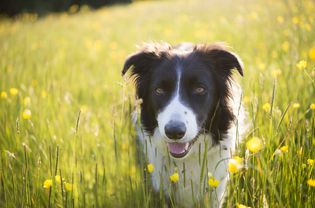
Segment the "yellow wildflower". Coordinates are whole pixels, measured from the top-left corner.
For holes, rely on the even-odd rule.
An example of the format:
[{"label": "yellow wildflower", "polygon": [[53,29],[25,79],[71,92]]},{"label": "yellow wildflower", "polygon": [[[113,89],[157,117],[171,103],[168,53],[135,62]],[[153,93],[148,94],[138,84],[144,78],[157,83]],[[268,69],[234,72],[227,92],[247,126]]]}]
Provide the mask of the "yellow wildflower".
[{"label": "yellow wildflower", "polygon": [[296,65],[296,66],[299,70],[303,70],[304,69],[307,67],[307,62],[304,60],[300,60]]},{"label": "yellow wildflower", "polygon": [[280,148],[281,152],[285,153],[288,152],[288,145],[284,145],[286,146],[283,146]]},{"label": "yellow wildflower", "polygon": [[284,18],[281,16],[277,16],[277,20],[279,24],[280,22],[280,24],[284,22]]},{"label": "yellow wildflower", "polygon": [[23,99],[23,103],[25,106],[29,106],[31,102],[31,98],[30,97],[26,97]]},{"label": "yellow wildflower", "polygon": [[297,152],[298,155],[301,156],[302,156],[303,152],[303,148],[301,147]]},{"label": "yellow wildflower", "polygon": [[312,110],[315,110],[315,103],[312,103],[310,106],[311,111]]},{"label": "yellow wildflower", "polygon": [[25,109],[22,114],[23,119],[27,120],[31,118],[31,111],[29,109]]},{"label": "yellow wildflower", "polygon": [[47,179],[46,181],[45,179],[43,186],[45,189],[49,189],[52,185],[52,180],[51,179]]},{"label": "yellow wildflower", "polygon": [[150,163],[150,164],[147,165],[147,169],[148,173],[152,173],[154,170],[154,165]]},{"label": "yellow wildflower", "polygon": [[315,47],[311,48],[309,51],[309,55],[310,59],[315,61]]},{"label": "yellow wildflower", "polygon": [[300,22],[300,21],[299,17],[295,16],[293,17],[292,18],[292,23],[296,25]]},{"label": "yellow wildflower", "polygon": [[262,109],[266,112],[269,112],[271,110],[271,106],[270,103],[265,103],[262,108],[264,108]]},{"label": "yellow wildflower", "polygon": [[257,153],[259,151],[263,148],[263,142],[260,138],[256,137],[252,137],[251,139],[246,142],[246,146],[249,151],[253,153]]},{"label": "yellow wildflower", "polygon": [[10,88],[10,90],[9,91],[12,96],[14,96],[18,94],[19,90],[16,88]]},{"label": "yellow wildflower", "polygon": [[243,102],[246,103],[247,103],[251,100],[250,99],[248,96],[244,96],[243,98]]},{"label": "yellow wildflower", "polygon": [[239,170],[243,168],[243,158],[236,156],[235,156],[229,160],[228,167],[228,171],[231,173],[235,173],[239,171]]},{"label": "yellow wildflower", "polygon": [[55,181],[59,184],[61,183],[61,179],[60,175],[56,175],[55,177]]},{"label": "yellow wildflower", "polygon": [[312,187],[315,187],[315,179],[308,179],[307,184]]},{"label": "yellow wildflower", "polygon": [[294,103],[293,106],[294,109],[296,109],[300,108],[300,104],[298,103]]},{"label": "yellow wildflower", "polygon": [[81,113],[86,114],[84,113],[88,112],[88,106],[86,105],[82,105],[80,108]]},{"label": "yellow wildflower", "polygon": [[42,90],[41,93],[42,98],[46,98],[47,96],[47,92],[44,90]]},{"label": "yellow wildflower", "polygon": [[71,191],[73,190],[74,186],[73,184],[65,182],[64,184],[65,186],[65,190],[70,192]]},{"label": "yellow wildflower", "polygon": [[313,166],[315,162],[315,160],[313,159],[308,159],[307,162],[308,165]]},{"label": "yellow wildflower", "polygon": [[238,204],[237,203],[236,208],[252,208],[247,206],[246,206],[242,204]]},{"label": "yellow wildflower", "polygon": [[179,174],[176,172],[169,177],[171,182],[175,183],[179,181]]},{"label": "yellow wildflower", "polygon": [[213,176],[209,178],[208,183],[210,187],[214,187],[214,188],[218,187],[218,186],[220,182],[219,180],[216,180]]},{"label": "yellow wildflower", "polygon": [[7,97],[7,93],[4,91],[2,91],[0,96],[1,96],[2,99],[6,99]]},{"label": "yellow wildflower", "polygon": [[288,52],[290,47],[290,43],[288,41],[284,41],[286,42],[283,42],[281,46],[283,51]]},{"label": "yellow wildflower", "polygon": [[281,72],[282,73],[280,69],[275,69],[271,71],[271,73],[272,77],[277,78],[280,74],[281,76]]}]

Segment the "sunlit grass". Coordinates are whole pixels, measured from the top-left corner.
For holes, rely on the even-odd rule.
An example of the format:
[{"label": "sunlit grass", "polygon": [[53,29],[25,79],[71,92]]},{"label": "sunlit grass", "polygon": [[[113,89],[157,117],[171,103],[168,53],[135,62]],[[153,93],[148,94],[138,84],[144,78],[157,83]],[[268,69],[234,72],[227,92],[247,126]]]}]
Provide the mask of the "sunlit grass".
[{"label": "sunlit grass", "polygon": [[[163,1],[141,2],[129,5],[110,7],[90,12],[85,6],[78,14],[71,11],[60,14],[52,14],[39,19],[36,15],[22,15],[15,20],[2,19],[0,23],[0,174],[0,207],[41,207],[45,206],[106,207],[155,207],[166,206],[163,192],[153,193],[149,182],[150,174],[154,169],[139,152],[135,151],[136,141],[133,128],[130,122],[130,115],[136,105],[131,81],[121,77],[120,71],[126,56],[136,50],[135,45],[147,41],[166,41],[174,44],[185,41],[207,43],[223,41],[232,46],[245,63],[245,78],[237,77],[244,90],[243,100],[251,127],[231,166],[229,190],[227,194],[226,207],[246,206],[255,207],[312,207],[315,203],[315,174],[314,169],[315,149],[315,15],[315,5],[310,1],[282,1],[217,0],[211,1]],[[215,189],[218,182],[210,175],[205,182],[210,192]],[[178,180],[184,180],[174,173],[170,179],[174,189]],[[245,144],[253,138],[259,138],[260,143],[251,142],[247,148]],[[196,206],[209,206],[208,198]]]}]

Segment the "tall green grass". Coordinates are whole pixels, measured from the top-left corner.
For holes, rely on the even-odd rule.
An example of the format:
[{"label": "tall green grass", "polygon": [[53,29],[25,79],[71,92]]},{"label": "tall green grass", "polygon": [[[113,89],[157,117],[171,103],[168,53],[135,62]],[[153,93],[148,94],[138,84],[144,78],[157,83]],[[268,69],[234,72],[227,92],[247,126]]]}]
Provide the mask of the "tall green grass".
[{"label": "tall green grass", "polygon": [[[0,207],[166,207],[162,193],[154,193],[150,185],[150,174],[144,171],[146,164],[144,157],[140,166],[137,161],[136,140],[129,114],[135,109],[134,92],[131,80],[122,78],[120,73],[125,57],[136,50],[135,45],[147,41],[166,41],[174,44],[185,41],[200,43],[226,42],[233,47],[245,63],[245,78],[237,78],[244,90],[244,101],[251,127],[244,141],[256,136],[264,140],[264,147],[257,155],[246,154],[246,145],[241,145],[236,155],[246,158],[246,169],[232,175],[227,196],[226,207],[234,207],[238,204],[254,207],[314,207],[315,187],[307,185],[307,180],[315,178],[314,165],[310,165],[306,160],[315,158],[315,143],[314,110],[310,106],[315,100],[315,59],[310,53],[315,47],[315,5],[313,1],[229,0],[214,1],[163,1],[141,2],[126,6],[116,6],[93,11],[84,9],[77,13],[50,14],[40,19],[33,15],[22,15],[15,19],[2,18],[0,22],[0,90],[8,95],[0,97]],[[299,70],[296,64],[303,59],[308,63],[305,68]],[[30,119],[23,119],[23,113],[27,108],[32,112]],[[52,186],[47,188],[42,187],[47,179],[52,179]],[[207,198],[198,206],[205,207],[210,206]],[[10,95],[10,88],[18,88],[17,95]],[[279,148],[288,145],[288,152],[279,152]],[[61,176],[61,181],[55,179],[56,174]],[[270,109],[266,109],[266,103],[270,103]]]}]

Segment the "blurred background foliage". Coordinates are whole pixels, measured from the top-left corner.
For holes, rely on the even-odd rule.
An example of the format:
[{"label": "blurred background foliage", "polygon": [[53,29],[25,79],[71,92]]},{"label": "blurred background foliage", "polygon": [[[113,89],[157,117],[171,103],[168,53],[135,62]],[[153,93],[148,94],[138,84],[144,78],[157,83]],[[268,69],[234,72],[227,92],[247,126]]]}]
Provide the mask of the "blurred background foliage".
[{"label": "blurred background foliage", "polygon": [[12,16],[16,15],[20,13],[36,13],[42,15],[46,14],[49,12],[59,12],[67,10],[72,6],[75,5],[79,8],[84,5],[93,8],[98,8],[102,6],[109,5],[125,3],[130,3],[135,0],[25,0],[2,0],[0,6],[0,13],[5,15]]}]

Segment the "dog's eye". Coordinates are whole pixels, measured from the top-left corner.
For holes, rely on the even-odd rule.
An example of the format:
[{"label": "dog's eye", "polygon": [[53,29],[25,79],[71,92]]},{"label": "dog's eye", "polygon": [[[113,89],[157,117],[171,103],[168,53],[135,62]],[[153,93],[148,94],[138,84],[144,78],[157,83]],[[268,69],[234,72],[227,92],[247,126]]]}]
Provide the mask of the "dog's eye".
[{"label": "dog's eye", "polygon": [[196,87],[193,92],[196,94],[197,94],[201,95],[205,93],[205,91],[206,91],[204,87]]},{"label": "dog's eye", "polygon": [[159,87],[155,89],[155,93],[158,95],[162,95],[165,94],[165,90]]}]

